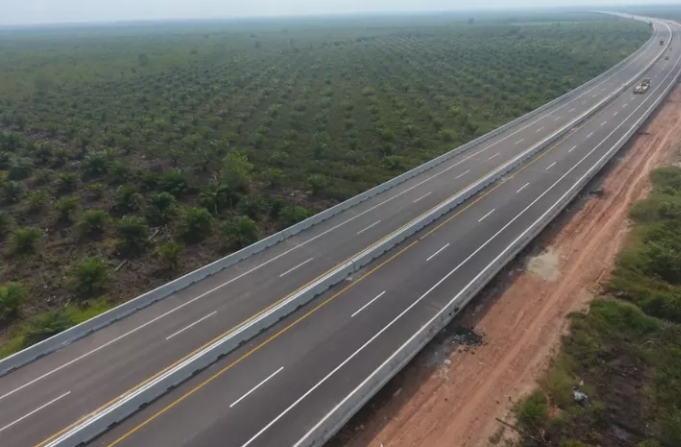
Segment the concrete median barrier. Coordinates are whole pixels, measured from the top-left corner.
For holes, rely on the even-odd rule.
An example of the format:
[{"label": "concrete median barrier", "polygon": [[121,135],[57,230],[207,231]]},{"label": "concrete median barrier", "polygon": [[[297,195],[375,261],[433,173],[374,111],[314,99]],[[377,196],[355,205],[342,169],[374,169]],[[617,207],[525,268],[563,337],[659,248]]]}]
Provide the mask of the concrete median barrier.
[{"label": "concrete median barrier", "polygon": [[455,149],[352,198],[224,258],[218,260],[159,287],[95,317],[10,356],[0,361],[0,377],[29,363],[128,316],[150,305],[192,285],[280,242],[392,188],[457,156],[514,127],[539,115],[548,109],[577,95],[610,76],[637,58],[653,40],[654,34],[648,42],[630,56],[597,77],[539,108]]},{"label": "concrete median barrier", "polygon": [[[115,402],[81,421],[50,442],[45,447],[73,447],[86,443],[182,383],[276,323],[393,248],[454,209],[530,159],[549,147],[612,102],[619,93],[634,83],[639,76],[635,76],[615,92],[551,135],[457,194],[452,196],[406,225],[385,237],[351,259],[256,317],[246,322],[143,385],[118,398]],[[322,427],[314,439],[320,440],[328,436],[351,411],[367,399],[417,352],[437,331],[436,326],[445,324],[475,293],[463,300],[459,300],[425,331],[425,335],[413,341],[413,348],[406,350],[404,355],[388,365],[375,382],[368,382],[367,388],[340,413],[330,425]],[[469,290],[477,292],[493,275],[481,279]],[[494,274],[511,258],[504,258],[494,270]],[[664,50],[643,70],[647,70],[663,54]]]}]

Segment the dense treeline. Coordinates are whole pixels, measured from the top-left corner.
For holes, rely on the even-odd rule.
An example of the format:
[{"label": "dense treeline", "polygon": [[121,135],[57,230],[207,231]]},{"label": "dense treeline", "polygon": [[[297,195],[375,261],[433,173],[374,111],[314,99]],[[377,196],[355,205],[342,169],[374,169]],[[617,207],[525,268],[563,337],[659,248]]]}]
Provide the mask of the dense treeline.
[{"label": "dense treeline", "polygon": [[52,334],[100,310],[204,264],[398,174],[529,111],[607,69],[640,46],[651,35],[648,25],[596,15],[563,14],[520,17],[406,17],[279,21],[134,25],[101,28],[0,30],[0,217],[2,301],[0,320],[8,352]]},{"label": "dense treeline", "polygon": [[[570,335],[563,339],[563,350],[541,383],[541,388],[526,398],[516,409],[520,424],[528,435],[541,436],[553,445],[567,447],[604,446],[671,447],[681,446],[681,269],[681,169],[669,167],[653,171],[652,178],[654,188],[650,197],[637,204],[630,212],[635,224],[630,246],[621,253],[608,290],[610,296],[593,302],[588,312],[573,314]],[[590,400],[590,405],[584,406],[573,401],[572,387],[580,383]],[[535,446],[536,442],[528,439],[522,445]]]}]

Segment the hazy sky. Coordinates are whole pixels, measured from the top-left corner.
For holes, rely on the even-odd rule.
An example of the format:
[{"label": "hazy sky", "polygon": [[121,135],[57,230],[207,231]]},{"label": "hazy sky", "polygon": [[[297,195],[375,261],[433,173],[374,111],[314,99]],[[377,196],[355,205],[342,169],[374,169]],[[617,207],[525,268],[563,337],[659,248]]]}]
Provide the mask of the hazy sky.
[{"label": "hazy sky", "polygon": [[322,0],[120,0],[0,0],[0,24],[7,25],[51,23],[90,22],[131,20],[247,17],[361,12],[470,10],[474,8],[512,8],[577,5],[592,8],[596,5],[647,4],[680,4],[681,0],[595,0],[522,0]]}]

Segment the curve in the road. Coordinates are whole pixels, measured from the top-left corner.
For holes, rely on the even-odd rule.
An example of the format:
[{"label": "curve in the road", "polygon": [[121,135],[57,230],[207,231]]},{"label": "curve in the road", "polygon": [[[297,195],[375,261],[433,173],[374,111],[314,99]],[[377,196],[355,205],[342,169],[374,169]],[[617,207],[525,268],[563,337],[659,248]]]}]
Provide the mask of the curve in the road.
[{"label": "curve in the road", "polygon": [[[268,255],[277,258],[272,261],[251,259],[222,274],[198,284],[174,297],[157,304],[21,369],[21,374],[12,373],[0,380],[0,401],[3,409],[0,418],[0,437],[3,445],[33,445],[32,438],[44,437],[67,424],[74,414],[87,414],[107,399],[119,397],[121,390],[139,387],[143,378],[196,349],[197,345],[223,332],[225,328],[253,314],[253,309],[265,307],[288,290],[294,290],[312,276],[357,251],[356,247],[367,244],[437,204],[465,186],[461,181],[483,175],[508,160],[564,123],[552,116],[554,124],[542,122],[540,133],[530,126],[523,129],[523,136],[516,141],[504,139],[504,151],[482,153],[489,147],[444,164],[432,176],[414,178],[387,194],[349,210],[344,217],[329,221],[274,248]],[[607,94],[625,76],[646,65],[642,56],[616,76],[604,90],[588,91],[594,96],[575,106],[575,110],[561,113],[561,119],[567,120]],[[381,307],[386,298],[379,289],[372,297],[376,299],[370,306],[366,302],[354,309],[357,320]],[[296,369],[286,368],[243,398],[235,408],[247,406],[258,392]],[[443,244],[429,254],[434,263],[454,252],[454,242]],[[478,217],[478,228],[496,221],[502,207],[495,207]],[[53,412],[50,418],[36,420],[30,417],[44,410]],[[248,379],[240,386],[237,379],[234,387],[242,393],[249,390]],[[252,276],[257,272],[265,276],[247,282],[238,280]],[[27,419],[18,419],[24,416],[31,418],[32,432],[26,432]],[[518,188],[525,194],[536,186],[529,184]],[[262,269],[273,267],[274,261],[283,261],[269,272]],[[648,45],[646,49],[655,54],[656,45]],[[380,210],[380,218],[372,217],[373,210]],[[229,299],[224,295],[226,282],[229,286]],[[607,122],[593,132],[608,128]],[[325,245],[339,253],[329,254]],[[357,245],[347,244],[348,239],[356,240]],[[547,167],[548,171],[557,169],[556,164]],[[533,122],[538,123],[555,110]],[[170,339],[174,350],[167,349]],[[97,390],[96,396],[87,390]]]}]

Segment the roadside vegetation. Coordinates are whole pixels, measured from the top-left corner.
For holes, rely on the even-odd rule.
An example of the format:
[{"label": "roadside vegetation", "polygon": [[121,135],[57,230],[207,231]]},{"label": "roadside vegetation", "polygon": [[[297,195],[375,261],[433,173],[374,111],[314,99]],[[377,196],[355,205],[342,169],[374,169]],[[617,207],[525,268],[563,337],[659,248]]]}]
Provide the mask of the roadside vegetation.
[{"label": "roadside vegetation", "polygon": [[[521,445],[537,446],[537,440],[551,446],[570,447],[601,446],[676,447],[681,445],[681,294],[681,168],[667,167],[652,172],[653,190],[649,198],[636,204],[630,212],[635,224],[628,247],[621,252],[605,296],[591,302],[588,312],[572,314],[570,333],[563,339],[561,352],[554,360],[538,389],[516,406],[517,425],[525,432]],[[572,386],[577,386],[588,395],[589,405],[575,402]]]},{"label": "roadside vegetation", "polygon": [[565,13],[552,15],[463,17],[459,16],[347,18],[156,24],[69,28],[0,29],[0,261],[0,344],[4,355],[52,335],[99,312],[262,238],[453,148],[539,106],[604,71],[638,48],[651,35],[649,25],[597,15]]}]

